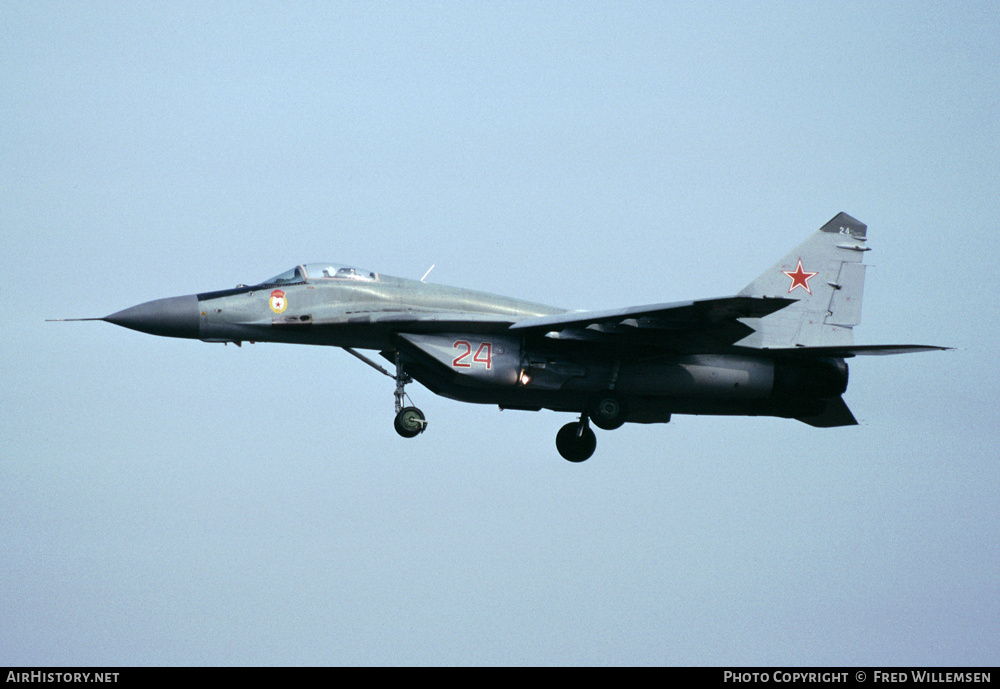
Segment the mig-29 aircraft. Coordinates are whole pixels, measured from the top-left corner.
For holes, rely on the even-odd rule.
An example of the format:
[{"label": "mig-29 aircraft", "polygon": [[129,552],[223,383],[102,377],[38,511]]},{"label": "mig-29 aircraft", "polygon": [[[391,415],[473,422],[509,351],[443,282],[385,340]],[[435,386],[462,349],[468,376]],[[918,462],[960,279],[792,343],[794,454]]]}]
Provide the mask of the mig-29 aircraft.
[{"label": "mig-29 aircraft", "polygon": [[[306,263],[256,285],[155,300],[97,319],[150,334],[225,343],[276,342],[340,347],[395,381],[395,429],[402,437],[415,437],[427,429],[424,413],[406,402],[405,385],[416,379],[434,393],[460,401],[498,405],[501,409],[550,410],[579,414],[579,419],[562,427],[555,438],[558,452],[573,463],[589,459],[597,445],[590,423],[608,431],[627,423],[666,423],[673,414],[743,415],[793,418],[818,428],[857,424],[842,398],[848,383],[847,357],[948,349],[921,345],[854,345],[852,329],[860,320],[867,247],[866,225],[841,212],[735,296],[596,311],[572,311],[471,290],[426,283],[328,263]],[[358,350],[376,350],[395,367],[392,373]]]}]

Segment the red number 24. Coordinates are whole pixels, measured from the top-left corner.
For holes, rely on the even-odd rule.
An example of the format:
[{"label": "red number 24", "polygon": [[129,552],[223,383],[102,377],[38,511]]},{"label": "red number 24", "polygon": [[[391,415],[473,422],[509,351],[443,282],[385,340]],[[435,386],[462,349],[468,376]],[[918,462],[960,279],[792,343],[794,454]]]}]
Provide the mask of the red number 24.
[{"label": "red number 24", "polygon": [[[476,351],[474,355],[472,355],[472,345],[468,341],[460,340],[454,342],[453,348],[466,350],[453,360],[452,366],[456,368],[471,368],[473,363],[483,364],[488,371],[492,366],[492,342],[482,342]],[[465,361],[471,354],[472,357],[472,362]]]}]

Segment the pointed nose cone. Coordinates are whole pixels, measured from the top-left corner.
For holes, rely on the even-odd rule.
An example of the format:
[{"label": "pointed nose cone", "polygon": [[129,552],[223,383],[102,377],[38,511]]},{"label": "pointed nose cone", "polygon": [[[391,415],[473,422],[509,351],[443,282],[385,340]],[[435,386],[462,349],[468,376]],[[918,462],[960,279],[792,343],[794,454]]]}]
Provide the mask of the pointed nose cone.
[{"label": "pointed nose cone", "polygon": [[197,338],[199,334],[199,306],[196,294],[184,296],[160,299],[140,304],[105,317],[104,321],[135,330],[155,335],[184,338]]}]

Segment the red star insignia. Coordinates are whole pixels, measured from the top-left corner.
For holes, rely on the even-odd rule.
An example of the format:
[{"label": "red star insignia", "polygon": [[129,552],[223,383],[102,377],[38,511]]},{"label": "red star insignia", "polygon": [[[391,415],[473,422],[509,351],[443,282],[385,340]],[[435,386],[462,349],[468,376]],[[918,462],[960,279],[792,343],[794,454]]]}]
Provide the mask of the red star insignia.
[{"label": "red star insignia", "polygon": [[815,272],[806,272],[803,268],[801,259],[799,259],[797,267],[795,271],[781,271],[792,280],[788,292],[789,294],[796,288],[801,287],[811,295],[811,290],[808,283],[809,279],[819,274]]}]

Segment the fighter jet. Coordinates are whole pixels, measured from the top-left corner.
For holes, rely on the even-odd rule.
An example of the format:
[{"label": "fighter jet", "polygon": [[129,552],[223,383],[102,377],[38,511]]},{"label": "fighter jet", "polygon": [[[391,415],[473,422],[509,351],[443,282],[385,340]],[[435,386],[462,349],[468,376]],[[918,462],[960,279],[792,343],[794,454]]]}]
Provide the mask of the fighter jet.
[{"label": "fighter jet", "polygon": [[[627,423],[666,423],[675,414],[768,416],[791,418],[822,429],[857,424],[842,397],[848,382],[847,357],[949,349],[923,345],[854,345],[852,328],[860,322],[868,226],[841,212],[734,296],[595,311],[573,311],[486,293],[406,279],[331,263],[305,263],[258,284],[149,301],[96,320],[151,334],[217,343],[274,342],[339,347],[395,381],[395,431],[407,439],[427,431],[426,415],[411,403],[404,387],[415,380],[436,394],[464,402],[498,405],[501,409],[570,411],[579,418],[563,426],[556,436],[556,448],[567,461],[582,462],[595,452],[596,438],[590,424],[609,431]],[[390,370],[357,350],[374,350],[390,363]]]}]

